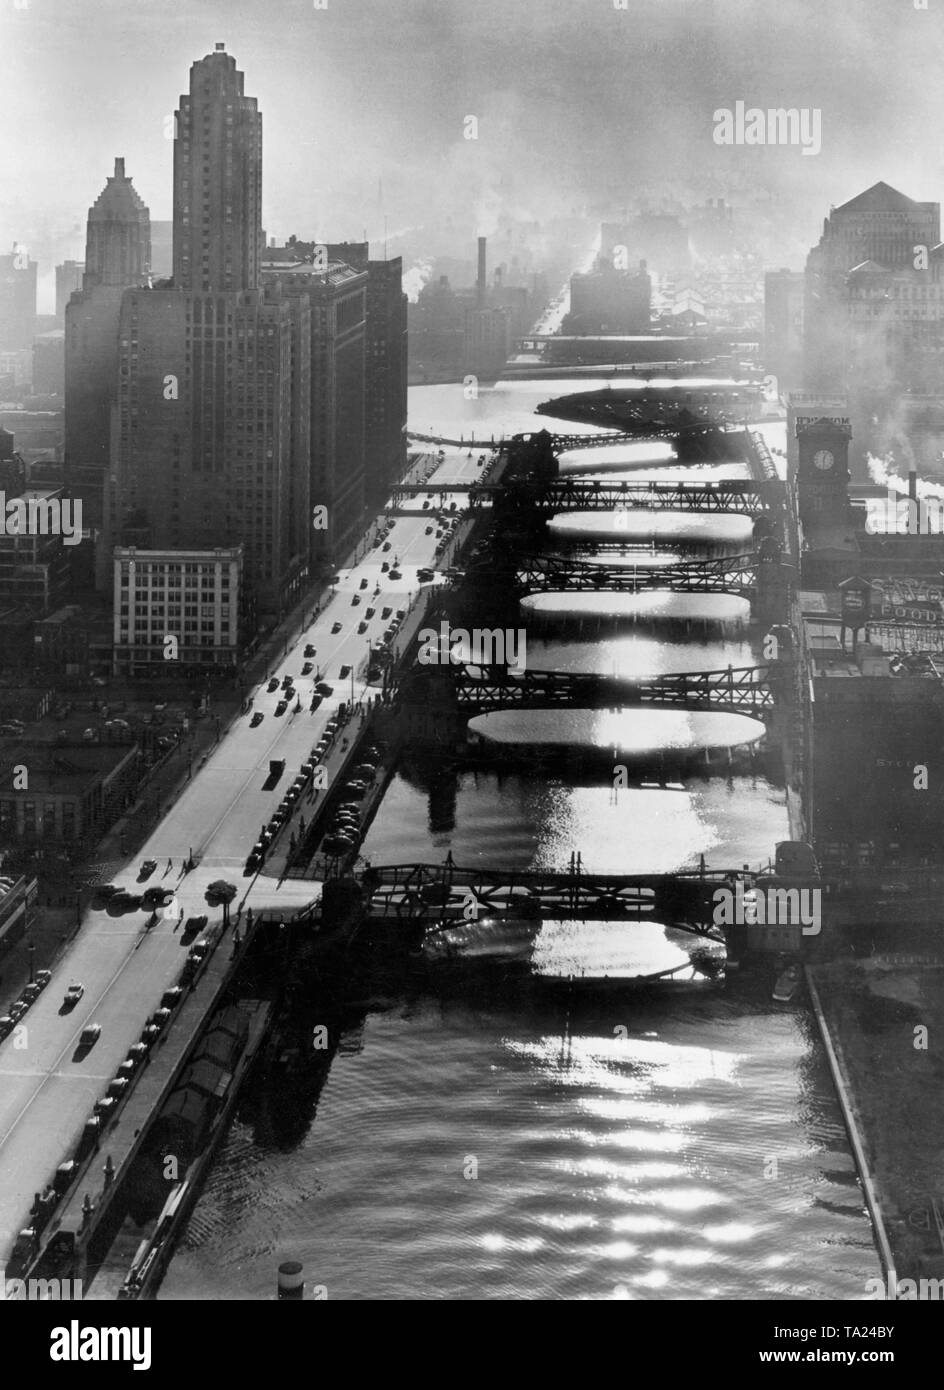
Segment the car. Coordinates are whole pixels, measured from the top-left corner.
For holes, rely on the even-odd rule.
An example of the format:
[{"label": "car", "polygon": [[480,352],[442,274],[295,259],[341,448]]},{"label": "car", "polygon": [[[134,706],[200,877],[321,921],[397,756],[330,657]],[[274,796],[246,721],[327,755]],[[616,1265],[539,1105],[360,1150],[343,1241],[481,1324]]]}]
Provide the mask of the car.
[{"label": "car", "polygon": [[5,1038],[13,1029],[15,1025],[15,1021],[8,1013],[0,1017],[0,1039]]},{"label": "car", "polygon": [[283,690],[288,690],[293,684],[293,675],[287,674],[282,677],[281,685]]},{"label": "car", "polygon": [[287,707],[287,701],[282,698],[277,704],[274,712],[276,716],[281,716],[284,714]]},{"label": "car", "polygon": [[390,561],[383,561],[381,567],[382,573],[387,573],[390,568]]},{"label": "car", "polygon": [[317,684],[316,689],[317,693],[323,696],[329,696],[333,694],[333,687],[326,682],[322,681]]},{"label": "car", "polygon": [[304,651],[304,656],[307,658],[313,658],[316,654],[316,648],[311,644],[306,644]]},{"label": "car", "polygon": [[405,610],[401,609],[397,610],[395,615],[398,622],[402,621],[406,615]]},{"label": "car", "polygon": [[371,619],[375,616],[376,609],[375,607],[368,607],[365,611],[365,619]]},{"label": "car", "polygon": [[385,541],[381,547],[383,552],[388,552],[391,548],[391,542]]},{"label": "car", "polygon": [[399,580],[403,577],[400,571],[393,568],[390,572],[390,578],[393,580]]},{"label": "car", "polygon": [[308,661],[303,664],[301,673],[303,677],[311,674],[313,667],[312,663]]},{"label": "car", "polygon": [[34,981],[27,985],[23,991],[22,996],[23,1001],[31,1005],[42,991],[40,986]]},{"label": "car", "polygon": [[159,906],[163,906],[168,899],[173,896],[173,890],[169,888],[156,885],[147,889],[141,897],[142,906],[149,909]]},{"label": "car", "polygon": [[375,682],[381,677],[382,673],[381,668],[376,665],[372,665],[368,668],[367,675],[367,680],[370,682]]},{"label": "car", "polygon": [[156,871],[157,867],[157,861],[153,859],[149,859],[144,861],[141,872],[144,874],[150,874]]},{"label": "car", "polygon": [[275,691],[279,688],[279,681],[277,677],[273,676],[269,681],[267,687],[268,692],[271,693]]},{"label": "car", "polygon": [[367,631],[368,625],[367,621],[362,620],[358,625],[358,629],[357,630],[359,635],[363,635]]},{"label": "car", "polygon": [[361,603],[361,599],[359,594],[353,594],[351,602],[351,606],[357,606]]},{"label": "car", "polygon": [[264,717],[263,713],[256,711],[253,715],[250,721],[250,727],[253,728],[258,727],[263,721]]},{"label": "car", "polygon": [[162,996],[161,1003],[162,1008],[173,1009],[182,1000],[184,992],[181,986],[173,986],[166,990]]},{"label": "car", "polygon": [[109,884],[103,885],[95,885],[94,890],[95,896],[102,899],[108,899],[123,891],[117,885]]},{"label": "car", "polygon": [[342,628],[342,624],[339,622],[335,622],[332,627],[331,632],[335,635],[340,632]]},{"label": "car", "polygon": [[430,525],[425,528],[425,534],[428,535],[432,534],[434,528]]},{"label": "car", "polygon": [[382,609],[381,616],[381,620],[387,620],[391,615],[393,611],[391,607],[387,606]]},{"label": "car", "polygon": [[431,582],[434,577],[434,570],[425,567],[418,570],[417,577],[419,583],[424,583]]},{"label": "car", "polygon": [[323,698],[321,694],[316,693],[312,695],[309,707],[310,711],[314,712],[322,702]]},{"label": "car", "polygon": [[339,673],[339,678],[343,680],[349,676],[351,671],[351,667],[348,663],[341,666]]},{"label": "car", "polygon": [[65,993],[63,1002],[65,1007],[70,1008],[74,1007],[84,995],[84,985],[80,982],[72,982]]},{"label": "car", "polygon": [[79,1045],[82,1048],[90,1048],[96,1043],[101,1034],[102,1028],[101,1024],[97,1023],[93,1023],[85,1026],[80,1034]]},{"label": "car", "polygon": [[359,589],[364,590],[369,586],[369,581],[367,578],[363,578],[360,582]]},{"label": "car", "polygon": [[36,974],[36,982],[42,990],[48,985],[52,977],[52,972],[48,969],[41,969]]}]

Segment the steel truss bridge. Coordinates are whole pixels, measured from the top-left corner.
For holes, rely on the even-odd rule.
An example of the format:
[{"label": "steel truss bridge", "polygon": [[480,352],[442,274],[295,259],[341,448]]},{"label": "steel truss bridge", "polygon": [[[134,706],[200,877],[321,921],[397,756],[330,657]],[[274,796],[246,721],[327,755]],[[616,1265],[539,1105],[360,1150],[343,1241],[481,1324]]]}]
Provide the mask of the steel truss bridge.
[{"label": "steel truss bridge", "polygon": [[[756,588],[759,560],[756,554],[745,554],[703,561],[684,562],[660,566],[609,566],[557,556],[535,554],[519,558],[516,563],[517,582],[525,592],[559,591],[565,589],[569,592],[633,592],[644,590],[725,594],[751,598]],[[487,573],[491,567],[482,565],[482,572]],[[468,572],[474,577],[476,569]]]},{"label": "steel truss bridge", "polygon": [[417,922],[433,931],[456,927],[497,925],[500,920],[659,921],[703,937],[724,942],[723,930],[712,921],[718,888],[788,886],[769,874],[750,876],[743,868],[684,871],[666,875],[652,874],[626,875],[591,873],[578,866],[566,872],[457,867],[448,861],[444,864],[412,863],[370,867],[361,875],[371,921]]},{"label": "steel truss bridge", "polygon": [[605,675],[534,670],[517,673],[506,665],[475,665],[458,663],[451,666],[418,665],[399,682],[401,700],[436,705],[443,695],[462,712],[472,715],[511,709],[566,708],[607,708],[657,706],[699,711],[737,713],[767,721],[775,714],[775,691],[787,676],[783,664],[668,674],[636,681]]},{"label": "steel truss bridge", "polygon": [[554,479],[547,482],[517,481],[506,484],[470,484],[431,488],[427,486],[402,485],[395,489],[391,499],[394,504],[402,497],[427,493],[467,493],[470,508],[478,508],[499,500],[513,506],[534,511],[543,516],[574,511],[671,510],[712,513],[732,513],[754,516],[767,510],[769,503],[764,486],[752,481],[737,479],[708,483],[608,483],[592,481]]}]

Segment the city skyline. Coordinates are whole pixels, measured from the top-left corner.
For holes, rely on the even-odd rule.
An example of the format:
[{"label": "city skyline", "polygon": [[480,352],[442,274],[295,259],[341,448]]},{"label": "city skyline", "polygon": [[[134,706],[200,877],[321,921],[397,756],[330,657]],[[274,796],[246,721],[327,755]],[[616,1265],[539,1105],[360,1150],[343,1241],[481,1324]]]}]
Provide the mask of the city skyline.
[{"label": "city skyline", "polygon": [[[299,0],[276,25],[251,1],[170,6],[151,0],[133,9],[104,0],[90,25],[79,7],[37,0],[28,9],[0,12],[4,42],[13,56],[10,97],[25,133],[0,155],[6,196],[0,239],[17,239],[41,257],[41,307],[51,302],[52,264],[81,255],[81,217],[117,154],[123,156],[155,221],[170,218],[172,119],[189,62],[221,41],[252,78],[252,90],[267,113],[267,156],[261,221],[269,237],[342,235],[351,240],[391,238],[432,220],[490,235],[501,215],[545,218],[561,205],[554,181],[579,205],[617,195],[619,185],[660,183],[646,131],[658,130],[664,183],[698,196],[708,179],[732,197],[762,188],[795,201],[797,254],[829,207],[891,173],[913,198],[940,197],[944,187],[944,154],[934,133],[939,113],[935,76],[944,56],[940,26],[933,16],[893,0],[875,0],[867,21],[843,7],[825,11],[811,0],[790,0],[762,19],[737,0],[636,0],[626,13],[603,0],[542,0],[540,23],[531,0],[509,17],[495,1],[406,5],[390,29],[389,11],[376,0],[319,10]],[[750,173],[712,140],[712,112],[739,99],[751,104],[822,108],[823,149],[813,161],[783,149],[755,150]],[[881,75],[890,50],[915,78],[892,95]],[[582,105],[581,71],[593,68],[594,101]],[[478,141],[462,138],[467,113],[481,121]],[[519,44],[530,52],[527,74],[514,61]],[[106,99],[89,104],[82,94],[93,87]],[[830,44],[844,55],[838,66],[830,55]],[[51,152],[38,169],[36,150]],[[557,119],[547,123],[548,98]]]}]

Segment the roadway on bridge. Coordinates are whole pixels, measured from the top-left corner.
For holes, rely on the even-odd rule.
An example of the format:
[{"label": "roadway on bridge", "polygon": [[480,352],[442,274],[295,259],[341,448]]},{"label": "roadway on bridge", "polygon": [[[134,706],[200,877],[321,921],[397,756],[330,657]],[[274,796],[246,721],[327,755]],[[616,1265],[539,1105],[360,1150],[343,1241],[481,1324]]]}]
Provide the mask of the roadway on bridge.
[{"label": "roadway on bridge", "polygon": [[[302,713],[273,714],[282,690],[269,695],[264,682],[254,693],[254,710],[265,714],[261,726],[250,729],[250,714],[238,717],[139,852],[113,877],[113,883],[139,893],[138,869],[145,859],[157,859],[158,869],[146,882],[174,887],[182,916],[207,915],[212,925],[223,915],[204,901],[208,884],[221,878],[235,883],[246,907],[292,911],[320,896],[320,885],[304,881],[243,878],[244,859],[341,699],[351,699],[351,681],[337,678],[341,664],[363,667],[369,641],[378,639],[389,620],[381,618],[383,607],[404,608],[418,588],[416,567],[432,563],[436,537],[426,535],[422,516],[395,521],[389,552],[372,548],[354,570],[344,570],[336,593],[313,625],[302,633],[272,673],[294,675]],[[93,1105],[102,1094],[166,988],[175,981],[187,953],[169,918],[146,932],[144,910],[117,917],[90,909],[45,992],[0,1047],[0,1261],[6,1261],[17,1230],[26,1224],[33,1194],[49,1182],[58,1163],[70,1154]],[[454,450],[436,472],[437,480],[469,477],[478,460]],[[81,1028],[92,1021],[102,1024],[102,1036],[84,1058],[75,1057]],[[313,715],[307,708],[319,670],[335,689]],[[61,1012],[64,993],[72,979],[84,983],[85,994],[71,1014]],[[286,771],[275,788],[264,791],[270,758],[285,758]],[[381,573],[381,562],[399,556],[402,577],[398,582]],[[306,643],[316,646],[313,673],[301,677]],[[377,610],[364,635],[356,631],[368,605]],[[200,862],[195,870],[182,877],[182,863],[191,851]],[[360,699],[366,687],[355,679],[354,698]]]}]

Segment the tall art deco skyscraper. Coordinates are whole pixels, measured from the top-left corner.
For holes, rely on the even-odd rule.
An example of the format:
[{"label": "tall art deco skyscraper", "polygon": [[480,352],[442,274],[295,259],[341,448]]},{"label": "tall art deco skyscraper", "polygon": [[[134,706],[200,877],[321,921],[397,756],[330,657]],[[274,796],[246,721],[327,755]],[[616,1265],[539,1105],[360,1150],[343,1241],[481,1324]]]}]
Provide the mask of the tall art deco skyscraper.
[{"label": "tall art deco skyscraper", "polygon": [[261,226],[262,118],[256,99],[243,95],[244,77],[219,43],[214,53],[191,65],[189,96],[182,96],[176,119],[176,137],[174,147],[174,195],[173,260],[175,289],[221,291],[256,288],[264,239]]},{"label": "tall art deco skyscraper", "polygon": [[[113,467],[105,500],[110,544],[178,552],[242,546],[246,607],[261,618],[276,614],[299,598],[308,571],[310,322],[308,302],[290,303],[275,285],[261,285],[261,117],[254,99],[243,95],[243,74],[219,43],[215,51],[191,66],[189,95],[181,96],[174,149],[173,284],[124,293],[118,335],[118,387],[112,442]],[[203,623],[201,613],[182,613],[185,640],[189,623]]]}]

